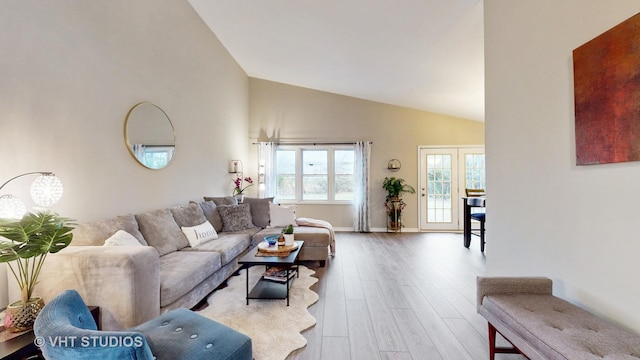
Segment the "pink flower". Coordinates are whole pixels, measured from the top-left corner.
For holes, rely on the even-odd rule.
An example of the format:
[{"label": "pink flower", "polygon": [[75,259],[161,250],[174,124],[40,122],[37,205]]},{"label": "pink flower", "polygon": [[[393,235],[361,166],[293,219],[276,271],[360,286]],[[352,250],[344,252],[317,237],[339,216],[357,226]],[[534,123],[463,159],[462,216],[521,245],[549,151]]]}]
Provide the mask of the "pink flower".
[{"label": "pink flower", "polygon": [[[240,194],[242,194],[245,189],[253,185],[253,181],[251,177],[247,177],[243,178],[237,177],[234,181],[234,185],[235,185],[233,193],[233,195]],[[248,183],[246,184],[248,185],[244,186],[244,182]]]}]

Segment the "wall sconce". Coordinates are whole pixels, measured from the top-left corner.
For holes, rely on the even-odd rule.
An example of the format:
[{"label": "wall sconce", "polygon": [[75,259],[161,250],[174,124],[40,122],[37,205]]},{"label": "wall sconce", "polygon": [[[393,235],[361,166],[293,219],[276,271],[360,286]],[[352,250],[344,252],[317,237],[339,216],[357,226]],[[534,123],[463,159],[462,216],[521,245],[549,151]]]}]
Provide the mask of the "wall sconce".
[{"label": "wall sconce", "polygon": [[388,170],[395,172],[401,169],[401,162],[397,159],[391,159],[388,163]]},{"label": "wall sconce", "polygon": [[[27,175],[40,174],[33,182],[30,189],[30,193],[33,200],[38,206],[48,207],[58,202],[61,198],[63,194],[63,189],[61,181],[52,172],[29,172],[11,178],[0,186],[0,190],[10,182],[16,179]],[[10,194],[0,196],[0,219],[21,219],[26,212],[26,206],[20,199]]]},{"label": "wall sconce", "polygon": [[228,172],[231,173],[242,173],[243,171],[243,164],[241,160],[230,160],[229,163],[229,167]]}]

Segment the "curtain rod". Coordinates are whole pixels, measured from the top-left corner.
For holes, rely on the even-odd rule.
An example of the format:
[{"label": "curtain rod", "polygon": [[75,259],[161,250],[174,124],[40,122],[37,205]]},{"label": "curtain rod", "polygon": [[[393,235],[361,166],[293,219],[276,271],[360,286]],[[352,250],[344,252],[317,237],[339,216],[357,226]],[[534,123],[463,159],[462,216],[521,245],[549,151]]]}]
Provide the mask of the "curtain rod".
[{"label": "curtain rod", "polygon": [[[314,145],[312,146],[321,145],[352,145],[356,143],[356,141],[352,141],[354,142],[271,142],[280,145],[291,145],[295,146],[306,145]],[[254,142],[253,145],[258,145],[261,143],[259,142]],[[368,141],[369,145],[374,143],[372,141]]]}]

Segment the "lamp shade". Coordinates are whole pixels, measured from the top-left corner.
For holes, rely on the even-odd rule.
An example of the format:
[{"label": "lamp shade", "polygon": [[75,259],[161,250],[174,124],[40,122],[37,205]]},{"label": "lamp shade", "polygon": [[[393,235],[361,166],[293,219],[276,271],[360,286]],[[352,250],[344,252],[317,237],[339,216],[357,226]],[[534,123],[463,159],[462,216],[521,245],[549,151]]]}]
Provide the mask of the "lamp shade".
[{"label": "lamp shade", "polygon": [[37,205],[45,207],[51,206],[59,201],[63,194],[63,189],[61,181],[53,174],[43,174],[36,179],[31,186],[30,193],[33,200]]},{"label": "lamp shade", "polygon": [[4,195],[0,197],[0,219],[18,220],[22,218],[26,212],[26,207],[24,203],[18,198],[12,195]]}]

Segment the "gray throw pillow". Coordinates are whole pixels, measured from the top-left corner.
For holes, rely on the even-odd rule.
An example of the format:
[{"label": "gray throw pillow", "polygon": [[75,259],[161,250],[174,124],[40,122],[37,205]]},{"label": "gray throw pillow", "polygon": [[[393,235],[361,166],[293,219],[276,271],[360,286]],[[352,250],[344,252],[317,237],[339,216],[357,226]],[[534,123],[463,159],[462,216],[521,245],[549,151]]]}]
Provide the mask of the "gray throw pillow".
[{"label": "gray throw pillow", "polygon": [[150,246],[154,247],[158,251],[160,255],[164,255],[176,251],[185,247],[189,246],[188,240],[174,219],[170,209],[162,209],[154,211],[135,215],[141,231]]},{"label": "gray throw pillow", "polygon": [[177,224],[181,227],[191,227],[199,225],[203,223],[207,220],[201,207],[196,203],[190,203],[187,205],[174,207],[170,209],[175,220]]},{"label": "gray throw pillow", "polygon": [[72,245],[77,246],[86,246],[88,245],[99,246],[103,245],[105,240],[113,235],[119,230],[123,230],[132,235],[143,245],[148,245],[140,231],[134,215],[125,215],[112,219],[104,220],[87,223],[82,223],[76,226],[72,231],[73,235]]},{"label": "gray throw pillow", "polygon": [[216,232],[221,232],[223,227],[223,223],[216,205],[213,201],[204,201],[199,203],[204,213],[205,218],[212,224]]},{"label": "gray throw pillow", "polygon": [[206,201],[212,201],[214,202],[216,206],[225,205],[238,205],[237,199],[236,198],[232,196],[222,197],[209,197],[205,196],[204,199]]},{"label": "gray throw pillow", "polygon": [[267,198],[252,198],[244,197],[244,203],[248,203],[250,206],[251,215],[253,224],[258,227],[265,228],[270,225],[269,203],[272,203],[274,198],[273,197]]},{"label": "gray throw pillow", "polygon": [[240,231],[254,227],[252,222],[249,204],[242,204],[238,205],[222,205],[217,207],[223,223],[223,232],[227,232]]}]

